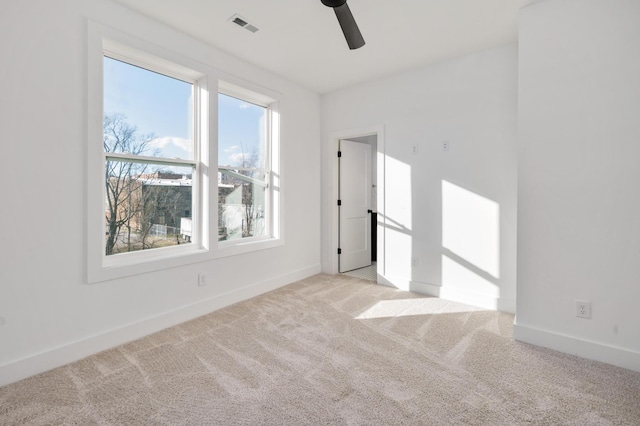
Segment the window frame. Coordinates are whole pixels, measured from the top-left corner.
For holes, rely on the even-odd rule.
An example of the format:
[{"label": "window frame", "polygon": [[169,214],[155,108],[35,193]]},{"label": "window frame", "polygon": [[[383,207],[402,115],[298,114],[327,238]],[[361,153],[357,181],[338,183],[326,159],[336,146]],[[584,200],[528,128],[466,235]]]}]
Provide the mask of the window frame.
[{"label": "window frame", "polygon": [[[92,21],[88,21],[87,136],[88,169],[87,174],[87,283],[94,283],[183,265],[213,258],[211,216],[210,200],[214,200],[212,192],[218,188],[211,188],[208,175],[209,165],[216,163],[216,152],[208,147],[217,145],[217,139],[209,127],[216,124],[217,102],[209,93],[217,93],[217,75],[213,69],[165,49]],[[105,56],[193,84],[194,160],[178,160],[159,157],[147,157],[105,152],[103,148],[103,69]],[[105,230],[104,217],[106,191],[104,183],[104,168],[108,158],[118,160],[187,167],[195,166],[192,180],[192,223],[197,230],[190,244],[124,253],[106,256],[104,249]]]},{"label": "window frame", "polygon": [[[193,128],[193,158],[189,160],[164,157],[155,157],[122,153],[111,153],[103,151],[103,168],[106,161],[115,161],[167,166],[192,167],[192,197],[191,208],[193,212],[192,219],[192,230],[193,236],[190,244],[185,246],[174,246],[107,255],[103,259],[103,267],[119,266],[152,260],[159,256],[165,257],[175,255],[179,255],[192,249],[191,245],[202,246],[204,238],[201,232],[201,211],[202,197],[199,190],[203,177],[200,156],[201,146],[203,142],[200,126],[196,119],[202,108],[201,101],[203,89],[206,89],[206,77],[194,72],[189,72],[190,75],[170,69],[161,62],[157,64],[158,60],[151,60],[142,61],[137,58],[138,54],[132,55],[130,49],[123,54],[118,47],[114,47],[107,41],[104,45],[103,56],[120,61],[128,65],[137,67],[191,84],[193,88],[192,110],[193,114],[192,122]],[[104,192],[105,200],[108,195]]]},{"label": "window frame", "polygon": [[[216,259],[280,246],[284,244],[282,223],[284,215],[282,210],[283,194],[281,182],[279,93],[209,66],[199,61],[158,46],[147,40],[142,32],[132,35],[87,18],[87,79],[85,133],[87,137],[87,156],[85,193],[87,202],[85,251],[87,283],[92,284]],[[112,58],[182,80],[194,80],[194,98],[198,97],[198,105],[194,107],[194,158],[198,179],[193,179],[192,196],[199,201],[192,204],[192,217],[200,230],[190,244],[106,256],[104,243],[105,229],[104,219],[106,191],[104,181],[105,153],[103,147],[103,58],[106,51]],[[218,163],[218,94],[221,90],[226,94],[267,107],[267,136],[270,150],[269,197],[269,235],[218,242],[218,187],[217,183]],[[166,164],[165,159],[153,157],[147,160]]]},{"label": "window frame", "polygon": [[[218,252],[219,257],[239,254],[257,250],[275,247],[284,244],[281,225],[282,221],[282,213],[281,206],[282,192],[280,174],[280,138],[279,134],[280,126],[278,94],[258,88],[244,82],[239,82],[231,76],[226,76],[218,81],[218,94],[223,94],[256,105],[264,107],[266,111],[266,167],[268,196],[265,197],[265,201],[268,218],[267,219],[269,231],[267,235],[227,240],[217,242]],[[216,145],[216,151],[220,148]]]}]

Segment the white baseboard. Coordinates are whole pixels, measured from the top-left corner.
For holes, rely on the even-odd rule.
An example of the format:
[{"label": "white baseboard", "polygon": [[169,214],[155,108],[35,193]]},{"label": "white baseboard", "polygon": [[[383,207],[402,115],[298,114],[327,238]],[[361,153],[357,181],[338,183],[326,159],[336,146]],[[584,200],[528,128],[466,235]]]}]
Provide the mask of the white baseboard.
[{"label": "white baseboard", "polygon": [[405,291],[411,291],[410,286],[410,281],[405,279],[392,278],[388,276],[384,276],[380,274],[377,274],[377,283],[383,285]]},{"label": "white baseboard", "polygon": [[514,326],[514,338],[518,341],[544,347],[588,359],[602,362],[635,371],[640,371],[640,353],[621,348],[582,339],[576,337],[553,332],[519,324],[517,324],[517,317]]},{"label": "white baseboard", "polygon": [[427,283],[414,281],[410,281],[410,287],[411,291],[422,294],[435,297],[440,297],[441,286],[431,284]]},{"label": "white baseboard", "polygon": [[484,295],[451,288],[444,288],[441,286],[422,282],[378,275],[378,283],[387,286],[435,297],[467,304],[491,310],[498,310],[502,312],[515,313],[515,300]]},{"label": "white baseboard", "polygon": [[492,296],[480,294],[454,288],[448,288],[436,285],[414,281],[410,281],[410,287],[411,291],[448,300],[454,301],[491,310],[498,310],[502,312],[515,313],[515,300],[511,300],[503,298],[497,298]]},{"label": "white baseboard", "polygon": [[26,378],[70,363],[100,352],[143,337],[153,333],[209,313],[230,305],[262,294],[316,274],[320,273],[320,265],[314,265],[263,281],[186,306],[112,330],[80,340],[62,345],[0,366],[0,387]]}]

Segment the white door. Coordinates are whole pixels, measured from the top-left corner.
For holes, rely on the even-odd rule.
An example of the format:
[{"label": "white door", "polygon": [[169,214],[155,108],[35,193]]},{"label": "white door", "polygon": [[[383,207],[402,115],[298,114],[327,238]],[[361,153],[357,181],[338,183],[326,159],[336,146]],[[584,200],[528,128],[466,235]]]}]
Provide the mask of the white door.
[{"label": "white door", "polygon": [[371,145],[341,139],[340,143],[339,172],[339,197],[340,201],[339,212],[339,247],[341,251],[339,258],[339,271],[344,272],[364,267],[371,265]]}]

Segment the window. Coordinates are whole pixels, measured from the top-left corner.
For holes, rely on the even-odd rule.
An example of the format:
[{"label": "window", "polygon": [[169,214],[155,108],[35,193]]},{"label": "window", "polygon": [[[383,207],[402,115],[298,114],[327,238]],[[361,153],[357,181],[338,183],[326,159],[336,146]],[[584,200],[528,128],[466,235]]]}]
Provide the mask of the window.
[{"label": "window", "polygon": [[[143,33],[133,37],[106,26],[90,21],[88,27],[88,92],[87,133],[88,137],[87,198],[87,279],[93,283],[281,245],[280,192],[277,95],[241,79],[239,84],[218,81],[219,72],[208,66],[145,41]],[[235,81],[231,75],[224,78]]]},{"label": "window", "polygon": [[218,130],[218,241],[245,239],[260,239],[271,235],[271,225],[270,148],[268,126],[270,115],[269,106],[255,103],[220,92],[218,98],[219,123]]},{"label": "window", "polygon": [[87,170],[87,280],[91,283],[207,260],[215,257],[211,246],[215,236],[209,223],[215,216],[210,214],[210,201],[215,199],[215,184],[211,187],[208,175],[212,157],[209,125],[216,122],[210,117],[215,108],[216,98],[211,99],[208,92],[216,93],[216,72],[205,65],[113,29],[90,21],[88,27],[88,73],[87,150],[89,164]]},{"label": "window", "polygon": [[151,250],[191,243],[193,229],[191,216],[184,213],[194,209],[193,184],[198,178],[198,164],[194,142],[193,97],[195,82],[184,80],[132,64],[115,53],[105,51],[103,76],[104,90],[103,144],[105,159],[105,256],[144,250]]},{"label": "window", "polygon": [[224,81],[218,81],[218,144],[217,148],[218,160],[217,226],[218,236],[218,256],[225,256],[282,245],[280,199],[281,195],[279,153],[279,121],[278,104],[274,95],[264,93],[263,87],[256,90]]}]

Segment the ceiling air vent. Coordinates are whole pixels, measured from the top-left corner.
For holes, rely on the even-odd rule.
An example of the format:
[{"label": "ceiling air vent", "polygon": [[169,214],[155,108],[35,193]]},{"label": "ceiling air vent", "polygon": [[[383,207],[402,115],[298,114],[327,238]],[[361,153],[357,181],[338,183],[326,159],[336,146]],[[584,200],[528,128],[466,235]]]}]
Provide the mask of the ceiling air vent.
[{"label": "ceiling air vent", "polygon": [[236,24],[253,33],[257,32],[260,29],[255,26],[251,24],[245,19],[236,14],[234,15],[228,20]]}]

